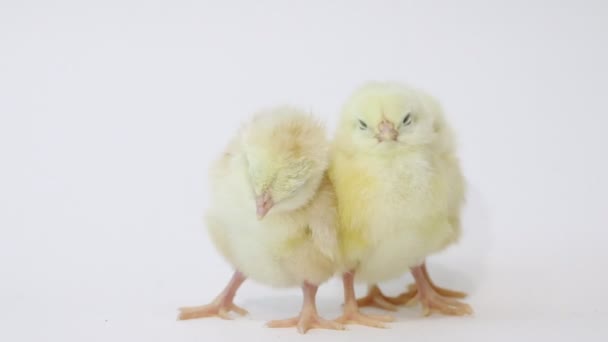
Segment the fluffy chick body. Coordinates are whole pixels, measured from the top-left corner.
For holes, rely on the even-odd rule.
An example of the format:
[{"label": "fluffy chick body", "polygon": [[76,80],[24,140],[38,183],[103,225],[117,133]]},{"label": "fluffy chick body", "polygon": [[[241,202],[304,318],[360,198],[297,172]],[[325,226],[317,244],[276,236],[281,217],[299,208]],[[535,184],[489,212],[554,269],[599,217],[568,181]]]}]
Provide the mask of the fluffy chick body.
[{"label": "fluffy chick body", "polygon": [[[373,83],[360,88],[346,104],[333,150],[330,174],[339,203],[340,241],[346,269],[355,270],[356,279],[370,283],[374,283],[399,277],[413,266],[422,263],[427,256],[443,249],[456,241],[460,235],[460,209],[464,199],[464,181],[454,149],[454,143],[451,131],[443,119],[441,109],[435,100],[422,92],[393,83]],[[415,128],[407,127],[399,128],[400,133],[396,141],[376,142],[370,134],[353,131],[362,119],[372,128],[382,120],[390,120],[398,126],[408,112],[413,116]]]},{"label": "fluffy chick body", "polygon": [[296,327],[301,334],[312,328],[343,329],[342,324],[324,319],[317,314],[315,301],[318,286],[334,274],[339,264],[339,246],[337,240],[337,214],[334,192],[326,173],[328,165],[328,146],[323,127],[309,115],[289,107],[276,107],[257,114],[234,138],[221,158],[211,167],[211,205],[206,214],[206,222],[211,238],[218,250],[235,269],[233,276],[223,291],[208,305],[180,308],[180,319],[188,319],[215,316],[226,318],[231,310],[243,315],[247,311],[235,305],[233,301],[239,287],[248,278],[273,287],[288,287],[301,286],[303,295],[302,309],[297,317],[269,322],[268,327]]},{"label": "fluffy chick body", "polygon": [[[219,251],[235,268],[249,278],[274,287],[286,287],[299,286],[305,282],[317,285],[327,280],[335,273],[338,254],[336,204],[333,189],[325,173],[327,165],[327,143],[322,126],[310,117],[292,108],[281,107],[257,115],[231,143],[225,154],[213,165],[211,173],[212,192],[211,205],[206,215],[206,223],[212,240]],[[257,217],[255,196],[266,191],[275,199],[275,205],[262,220]],[[306,173],[313,175],[307,179]]]},{"label": "fluffy chick body", "polygon": [[256,206],[254,200],[247,200],[243,191],[246,184],[239,172],[229,172],[219,184],[223,187],[215,198],[214,207],[207,216],[207,224],[210,235],[219,252],[236,268],[249,278],[274,287],[286,287],[299,286],[305,281],[318,285],[330,278],[336,270],[335,258],[338,252],[324,242],[315,241],[310,223],[313,219],[322,223],[325,219],[329,228],[332,220],[333,194],[327,180],[324,181],[311,203],[290,213],[270,215],[260,222],[255,215]]},{"label": "fluffy chick body", "polygon": [[455,184],[450,182],[451,175],[444,168],[445,161],[431,154],[411,151],[398,155],[380,157],[368,155],[336,155],[332,172],[338,198],[340,198],[340,241],[347,269],[357,268],[357,278],[369,282],[379,282],[398,277],[409,270],[411,266],[421,263],[425,257],[441,250],[459,238],[460,230],[457,213],[450,212],[449,198],[457,194],[450,194],[451,187]]}]

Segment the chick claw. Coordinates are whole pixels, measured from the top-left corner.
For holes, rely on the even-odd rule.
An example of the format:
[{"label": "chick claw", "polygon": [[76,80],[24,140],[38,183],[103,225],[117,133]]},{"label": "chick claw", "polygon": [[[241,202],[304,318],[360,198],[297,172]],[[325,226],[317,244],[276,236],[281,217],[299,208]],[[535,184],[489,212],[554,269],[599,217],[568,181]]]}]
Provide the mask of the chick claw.
[{"label": "chick claw", "polygon": [[229,316],[229,312],[233,311],[242,316],[248,314],[247,310],[240,307],[231,302],[217,300],[212,303],[206,305],[191,307],[184,307],[180,308],[180,314],[177,320],[185,320],[199,318],[212,317],[216,316],[228,320],[233,318]]},{"label": "chick claw", "polygon": [[267,326],[271,328],[280,328],[297,327],[298,333],[304,334],[311,329],[321,329],[340,330],[344,330],[344,326],[336,322],[330,321],[319,317],[317,313],[312,312],[310,313],[305,313],[301,314],[297,317],[292,318],[283,320],[274,320],[267,323]]}]

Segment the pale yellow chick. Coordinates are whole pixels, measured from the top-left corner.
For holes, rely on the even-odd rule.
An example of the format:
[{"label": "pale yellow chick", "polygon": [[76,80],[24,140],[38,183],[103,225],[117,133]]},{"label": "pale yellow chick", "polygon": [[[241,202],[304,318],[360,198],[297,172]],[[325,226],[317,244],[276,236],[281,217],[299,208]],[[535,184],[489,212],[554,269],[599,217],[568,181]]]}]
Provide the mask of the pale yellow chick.
[{"label": "pale yellow chick", "polygon": [[[464,181],[456,154],[452,132],[445,121],[439,103],[426,93],[400,84],[388,82],[371,82],[356,90],[344,106],[333,147],[329,174],[336,191],[339,215],[339,237],[345,263],[344,283],[345,291],[344,315],[340,321],[380,327],[387,317],[369,317],[358,312],[358,305],[374,305],[393,310],[396,303],[405,303],[417,295],[427,315],[433,309],[449,314],[463,314],[471,312],[470,306],[448,297],[459,297],[464,294],[438,288],[432,284],[425,267],[425,259],[457,241],[460,234],[460,212],[464,199]],[[369,295],[357,303],[354,296],[353,281],[360,281],[373,284],[401,276],[411,269],[417,286],[395,300],[385,297],[375,285],[371,287]]]},{"label": "pale yellow chick", "polygon": [[318,317],[315,302],[317,287],[335,274],[338,265],[339,247],[337,240],[337,216],[334,192],[326,173],[329,158],[328,143],[323,126],[309,115],[293,108],[283,106],[259,112],[240,130],[223,155],[213,166],[211,172],[212,196],[206,216],[206,222],[211,238],[218,250],[235,269],[233,278],[221,294],[210,305],[182,308],[180,318],[185,319],[213,316],[228,318],[229,311],[245,314],[245,310],[234,305],[233,299],[237,290],[247,277],[273,287],[288,287],[301,286],[304,297],[304,302],[300,315],[292,319],[268,322],[269,327],[285,327],[296,326],[302,334],[311,328],[343,329],[341,324]]}]

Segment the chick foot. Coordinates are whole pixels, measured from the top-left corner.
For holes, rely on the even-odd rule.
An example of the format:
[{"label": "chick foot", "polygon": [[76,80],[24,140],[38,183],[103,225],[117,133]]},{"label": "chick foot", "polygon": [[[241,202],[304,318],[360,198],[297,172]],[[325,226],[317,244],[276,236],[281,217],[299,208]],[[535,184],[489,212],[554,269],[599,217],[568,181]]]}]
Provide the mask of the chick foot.
[{"label": "chick foot", "polygon": [[315,299],[318,287],[309,283],[305,283],[302,288],[303,292],[304,300],[301,312],[300,312],[299,316],[293,318],[282,320],[276,320],[268,322],[267,326],[271,328],[279,328],[296,327],[299,333],[304,334],[309,330],[314,328],[319,329],[344,330],[344,326],[336,322],[323,319],[318,315],[315,302]]},{"label": "chick foot", "polygon": [[[456,298],[460,299],[464,298],[468,295],[463,292],[447,289],[439,287],[431,283],[431,286],[435,292],[441,296],[451,298]],[[407,297],[413,299],[417,298],[418,293],[417,284],[410,284],[408,287],[408,291],[394,298]],[[389,297],[388,300],[393,299]],[[405,304],[410,304],[406,302]]]},{"label": "chick foot", "polygon": [[213,317],[215,316],[229,320],[233,318],[229,316],[229,312],[233,311],[240,315],[245,315],[249,313],[244,309],[232,303],[227,303],[221,300],[216,299],[212,303],[205,305],[190,307],[184,307],[180,308],[180,314],[178,318],[180,320],[185,320],[198,318]]},{"label": "chick foot", "polygon": [[354,324],[361,325],[378,328],[386,328],[385,323],[391,322],[395,320],[392,316],[374,315],[368,315],[361,313],[356,305],[352,306],[345,306],[344,310],[343,315],[335,321],[344,324]]},{"label": "chick foot", "polygon": [[190,307],[185,307],[179,308],[180,312],[177,320],[184,320],[217,316],[223,319],[233,319],[229,316],[229,312],[233,311],[240,315],[246,315],[248,312],[244,309],[234,304],[233,301],[236,292],[245,279],[244,275],[237,271],[233,276],[226,288],[214,299],[212,303],[206,305]]},{"label": "chick foot", "polygon": [[395,297],[389,297],[383,294],[380,289],[376,284],[370,287],[366,296],[357,300],[357,305],[360,307],[374,307],[390,311],[398,311],[398,305],[406,304],[409,300],[415,296],[415,293],[406,297],[408,293]]},{"label": "chick foot", "polygon": [[345,302],[342,316],[335,320],[338,322],[345,324],[356,324],[379,328],[385,328],[385,323],[394,321],[393,316],[367,315],[363,314],[359,311],[359,307],[355,298],[354,289],[354,274],[351,272],[347,272],[343,276]]},{"label": "chick foot", "polygon": [[[405,305],[409,306],[415,304],[419,298],[418,291],[418,287],[416,283],[409,285],[407,291],[396,297],[388,297],[387,300],[391,303],[399,305]],[[425,264],[423,263],[421,267],[424,275],[428,283],[436,293],[443,297],[454,298],[464,298],[468,295],[463,292],[442,288],[434,284],[429,275]]]},{"label": "chick foot", "polygon": [[[455,298],[459,298],[461,299],[466,297],[467,295],[466,293],[443,288],[436,286],[431,279],[427,270],[426,264],[424,262],[421,267],[421,268],[425,277],[427,281],[434,290],[440,295],[444,297]],[[413,294],[413,296],[416,296],[418,291],[415,283],[409,285],[406,293]]]},{"label": "chick foot", "polygon": [[424,266],[412,267],[412,274],[416,282],[417,298],[423,306],[423,315],[427,316],[434,312],[442,313],[448,315],[468,315],[473,313],[472,309],[468,304],[455,300],[457,299],[449,298],[462,293],[454,291],[442,289],[440,289],[445,291],[437,291],[438,288],[433,285],[429,278]]}]

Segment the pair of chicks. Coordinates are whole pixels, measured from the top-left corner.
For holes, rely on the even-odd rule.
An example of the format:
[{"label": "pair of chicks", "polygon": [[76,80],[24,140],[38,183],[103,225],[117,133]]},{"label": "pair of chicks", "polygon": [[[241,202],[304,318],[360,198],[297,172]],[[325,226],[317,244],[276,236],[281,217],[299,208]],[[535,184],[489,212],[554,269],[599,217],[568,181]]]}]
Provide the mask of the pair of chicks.
[{"label": "pair of chicks", "polygon": [[[460,213],[464,198],[464,181],[456,154],[452,133],[443,116],[441,107],[433,97],[417,89],[391,82],[371,82],[357,89],[344,106],[335,139],[330,143],[326,138],[323,126],[309,115],[291,107],[279,107],[259,113],[243,127],[211,170],[212,198],[206,221],[211,238],[219,251],[235,269],[234,275],[224,290],[208,305],[181,308],[180,319],[216,316],[229,319],[229,312],[247,313],[233,302],[237,290],[247,278],[275,287],[301,287],[304,299],[300,314],[294,318],[268,322],[269,327],[296,327],[302,334],[311,328],[344,329],[344,323],[380,327],[394,319],[390,316],[365,315],[358,309],[363,306],[377,306],[391,311],[417,297],[427,315],[434,311],[455,315],[472,314],[469,305],[454,299],[464,297],[463,293],[440,288],[433,284],[425,267],[425,259],[457,241],[460,234]],[[344,301],[343,316],[335,320],[325,320],[317,314],[315,299],[318,286],[337,274],[343,275]],[[410,270],[415,281],[402,295],[393,298],[385,296],[375,284],[399,277]],[[370,284],[368,295],[357,301],[354,290],[355,281]]]}]

